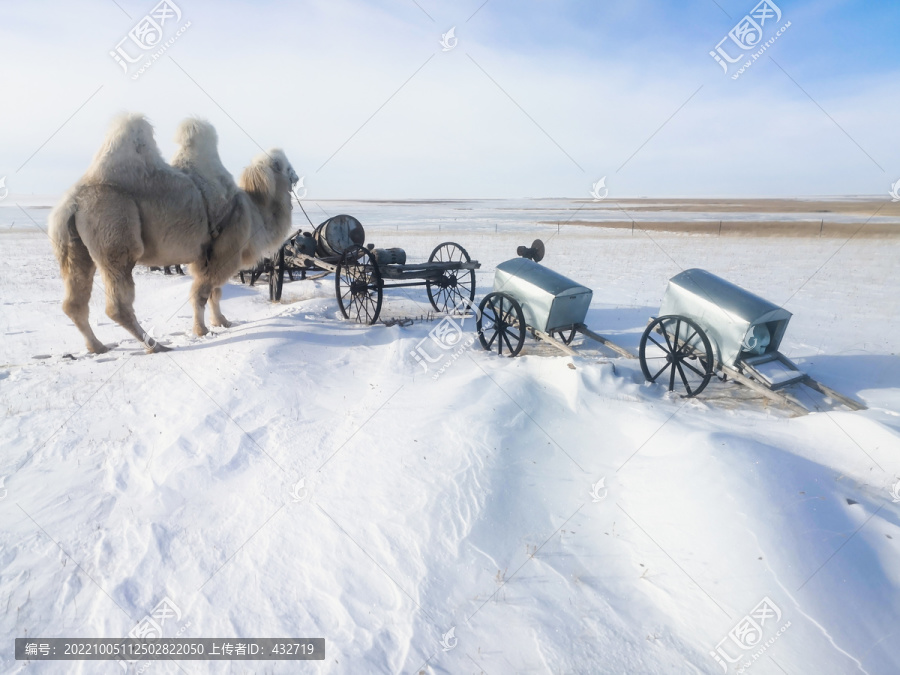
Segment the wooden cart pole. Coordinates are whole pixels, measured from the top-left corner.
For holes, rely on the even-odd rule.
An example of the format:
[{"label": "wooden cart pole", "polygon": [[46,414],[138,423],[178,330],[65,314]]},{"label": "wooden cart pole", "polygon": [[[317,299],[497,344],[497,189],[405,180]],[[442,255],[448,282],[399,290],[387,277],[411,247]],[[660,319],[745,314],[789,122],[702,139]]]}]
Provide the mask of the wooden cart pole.
[{"label": "wooden cart pole", "polygon": [[608,339],[594,332],[585,326],[580,324],[576,329],[576,330],[586,336],[604,345],[619,354],[627,358],[635,359],[636,357],[627,350],[614,343]]}]

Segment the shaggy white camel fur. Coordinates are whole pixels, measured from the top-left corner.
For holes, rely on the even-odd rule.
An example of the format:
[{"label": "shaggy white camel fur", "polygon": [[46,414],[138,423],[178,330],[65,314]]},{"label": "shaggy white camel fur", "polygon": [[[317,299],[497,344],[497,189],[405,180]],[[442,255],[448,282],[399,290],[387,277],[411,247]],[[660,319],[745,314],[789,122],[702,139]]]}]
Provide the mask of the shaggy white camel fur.
[{"label": "shaggy white camel fur", "polygon": [[214,211],[212,221],[196,175],[166,165],[154,140],[152,125],[140,114],[127,114],[115,120],[88,170],[49,215],[49,231],[60,266],[65,288],[63,309],[81,331],[91,352],[101,353],[107,350],[90,328],[88,307],[95,269],[99,268],[105,285],[107,314],[143,343],[150,353],[167,349],[147,336],[137,321],[133,311],[134,287],[132,272],[135,264],[154,265],[190,264],[195,278],[192,294],[195,333],[205,334],[204,314],[206,301],[216,293],[214,324],[227,325],[217,308],[222,286],[241,267],[277,249],[290,232],[290,189],[297,175],[280,149],[257,156],[241,175],[241,189],[208,194],[230,194],[230,209]]},{"label": "shaggy white camel fur", "polygon": [[[218,153],[218,138],[214,127],[207,121],[196,118],[188,118],[179,125],[175,139],[179,146],[171,164],[191,177],[203,195],[209,216],[211,230],[216,241],[215,248],[219,258],[230,260],[236,251],[232,248],[224,250],[233,245],[241,246],[240,256],[244,267],[251,266],[271,251],[279,247],[287,236],[286,232],[271,231],[277,238],[268,237],[265,222],[254,216],[254,209],[241,201],[247,198],[222,163]],[[220,310],[221,286],[235,271],[229,268],[224,279],[220,280],[216,274],[202,274],[194,265],[191,270],[195,279],[193,296],[195,303],[195,331],[199,336],[208,332],[203,322],[203,308],[196,303],[208,297],[211,311],[212,324],[216,326],[230,326]],[[251,195],[268,193],[275,177],[259,167],[269,166],[276,174],[287,169],[291,185],[299,179],[281,150],[273,149],[264,155],[258,156],[240,179]],[[286,193],[288,218],[290,214],[290,196]],[[265,203],[261,201],[260,208],[266,209]],[[223,230],[226,234],[218,240]]]},{"label": "shaggy white camel fur", "polygon": [[174,139],[179,147],[171,162],[172,166],[186,173],[194,180],[204,197],[211,224],[214,228],[226,218],[233,207],[233,201],[239,190],[232,175],[225,168],[218,153],[218,138],[216,130],[208,121],[196,118],[187,118],[179,125]]}]

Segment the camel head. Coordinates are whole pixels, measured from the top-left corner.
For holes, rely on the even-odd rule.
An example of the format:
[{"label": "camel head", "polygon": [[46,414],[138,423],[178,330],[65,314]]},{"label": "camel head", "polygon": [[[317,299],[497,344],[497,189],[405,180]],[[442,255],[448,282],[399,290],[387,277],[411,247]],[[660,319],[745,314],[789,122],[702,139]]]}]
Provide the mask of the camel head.
[{"label": "camel head", "polygon": [[287,158],[282,149],[274,148],[268,152],[273,159],[273,170],[277,172],[283,172],[289,183],[289,189],[299,181],[299,177]]},{"label": "camel head", "polygon": [[239,186],[244,190],[259,204],[264,204],[272,200],[286,200],[288,207],[290,203],[290,193],[292,186],[298,182],[299,178],[282,149],[274,148],[267,152],[256,156],[249,166],[243,171],[239,181]]},{"label": "camel head", "polygon": [[252,262],[271,254],[283,243],[291,228],[291,188],[300,179],[281,149],[273,149],[259,155],[244,170],[238,182],[262,216],[266,226],[257,230],[250,245],[242,254],[245,262]]}]

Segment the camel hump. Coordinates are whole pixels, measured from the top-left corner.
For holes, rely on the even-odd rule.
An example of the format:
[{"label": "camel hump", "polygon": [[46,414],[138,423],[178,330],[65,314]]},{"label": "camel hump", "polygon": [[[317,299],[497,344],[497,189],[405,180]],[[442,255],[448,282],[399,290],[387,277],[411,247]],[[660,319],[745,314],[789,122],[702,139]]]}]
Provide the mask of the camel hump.
[{"label": "camel hump", "polygon": [[187,118],[180,123],[176,131],[175,142],[180,146],[186,148],[194,148],[199,151],[210,150],[217,152],[218,137],[214,126],[206,120],[199,118]]},{"label": "camel hump", "polygon": [[187,118],[180,123],[174,139],[179,146],[171,165],[182,171],[192,179],[205,198],[211,227],[215,236],[218,224],[228,217],[232,210],[232,203],[238,189],[233,178],[222,163],[217,150],[218,139],[216,130],[210,122],[199,118]]},{"label": "camel hump", "polygon": [[155,140],[153,127],[143,115],[138,113],[126,113],[115,118],[97,155],[96,159],[108,159],[112,160],[121,159],[127,161],[138,160],[144,163],[164,163],[160,152]]},{"label": "camel hump", "polygon": [[101,182],[130,187],[132,183],[139,184],[149,172],[167,168],[155,140],[153,127],[143,115],[136,113],[126,113],[114,119],[103,142],[85,176],[86,182]]},{"label": "camel hump", "polygon": [[227,171],[222,163],[218,153],[218,138],[216,130],[210,122],[199,118],[187,118],[179,124],[174,141],[179,145],[171,165],[187,173],[200,174],[208,181],[215,182],[225,191],[234,190],[236,186],[232,177]]}]

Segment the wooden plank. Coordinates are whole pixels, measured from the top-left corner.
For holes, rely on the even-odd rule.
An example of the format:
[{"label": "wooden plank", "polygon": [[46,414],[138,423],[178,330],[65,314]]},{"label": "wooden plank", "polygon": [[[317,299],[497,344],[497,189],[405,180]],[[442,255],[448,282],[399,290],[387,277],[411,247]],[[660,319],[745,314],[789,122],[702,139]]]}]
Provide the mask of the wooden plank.
[{"label": "wooden plank", "polygon": [[300,253],[299,253],[292,257],[294,257],[302,262],[308,261],[316,266],[316,267],[327,270],[334,273],[337,269],[337,264],[333,264],[324,260],[320,259]]},{"label": "wooden plank", "polygon": [[[866,410],[867,406],[852,398],[842,394],[819,382],[807,374],[802,383],[824,395],[839,401],[852,410]],[[782,362],[795,369],[799,370],[798,366],[791,361],[790,359],[777,351],[777,356]]]},{"label": "wooden plank", "polygon": [[391,264],[379,266],[379,271],[383,278],[396,280],[413,279],[419,279],[425,281],[439,281],[446,271],[472,270],[480,268],[480,264],[476,262],[465,263],[447,262],[435,262],[433,263],[426,263],[405,265]]},{"label": "wooden plank", "polygon": [[578,353],[574,349],[544,332],[534,329],[533,332],[537,338],[554,346],[570,356],[578,356]]},{"label": "wooden plank", "polygon": [[[797,383],[804,382],[808,377],[806,374],[801,372],[793,377],[773,383],[770,386],[772,390],[778,390]],[[755,371],[754,374],[758,374]]]},{"label": "wooden plank", "polygon": [[614,343],[610,340],[592,331],[582,324],[577,326],[576,325],[576,330],[580,333],[604,345],[619,354],[627,358],[636,359],[637,357],[632,354],[627,350]]},{"label": "wooden plank", "polygon": [[762,384],[744,375],[738,371],[727,366],[720,366],[723,371],[735,380],[769,399],[782,404],[798,415],[806,415],[810,411],[802,405],[797,399],[783,392],[779,392],[773,391]]},{"label": "wooden plank", "polygon": [[[412,279],[435,280],[440,279],[444,271],[476,270],[481,268],[479,261],[435,261],[423,263],[398,265],[394,264],[378,266],[383,277],[400,280],[405,279]],[[309,262],[317,267],[333,272],[337,270],[339,258],[329,258],[323,259],[301,253],[297,253],[292,257],[301,262]]]},{"label": "wooden plank", "polygon": [[382,278],[386,279],[402,281],[403,280],[414,279],[421,280],[422,285],[426,281],[438,282],[442,277],[443,273],[439,271],[420,270],[407,272],[394,265],[384,266],[379,267],[379,272]]},{"label": "wooden plank", "polygon": [[[808,376],[791,363],[783,359],[779,359],[780,353],[775,356],[762,360],[756,360],[752,362],[742,358],[739,362],[742,368],[750,372],[756,379],[756,380],[774,391],[802,381],[808,377]],[[770,375],[759,370],[758,366],[773,362],[778,361],[785,365],[787,369],[792,374],[781,379],[773,379]]]},{"label": "wooden plank", "polygon": [[867,406],[852,398],[844,395],[817,381],[808,375],[803,383],[807,386],[826,396],[830,397],[839,401],[852,410],[866,410]]},{"label": "wooden plank", "polygon": [[[389,267],[404,271],[426,270],[429,271],[446,271],[473,270],[480,269],[480,263],[477,261],[463,262],[465,261],[434,261],[430,262],[409,264],[390,264]],[[380,267],[386,267],[387,265]]]},{"label": "wooden plank", "polygon": [[[744,364],[754,366],[768,363],[776,359],[781,352],[771,352],[764,354],[741,358],[741,363]],[[795,365],[794,367],[795,371],[797,369]]]}]

